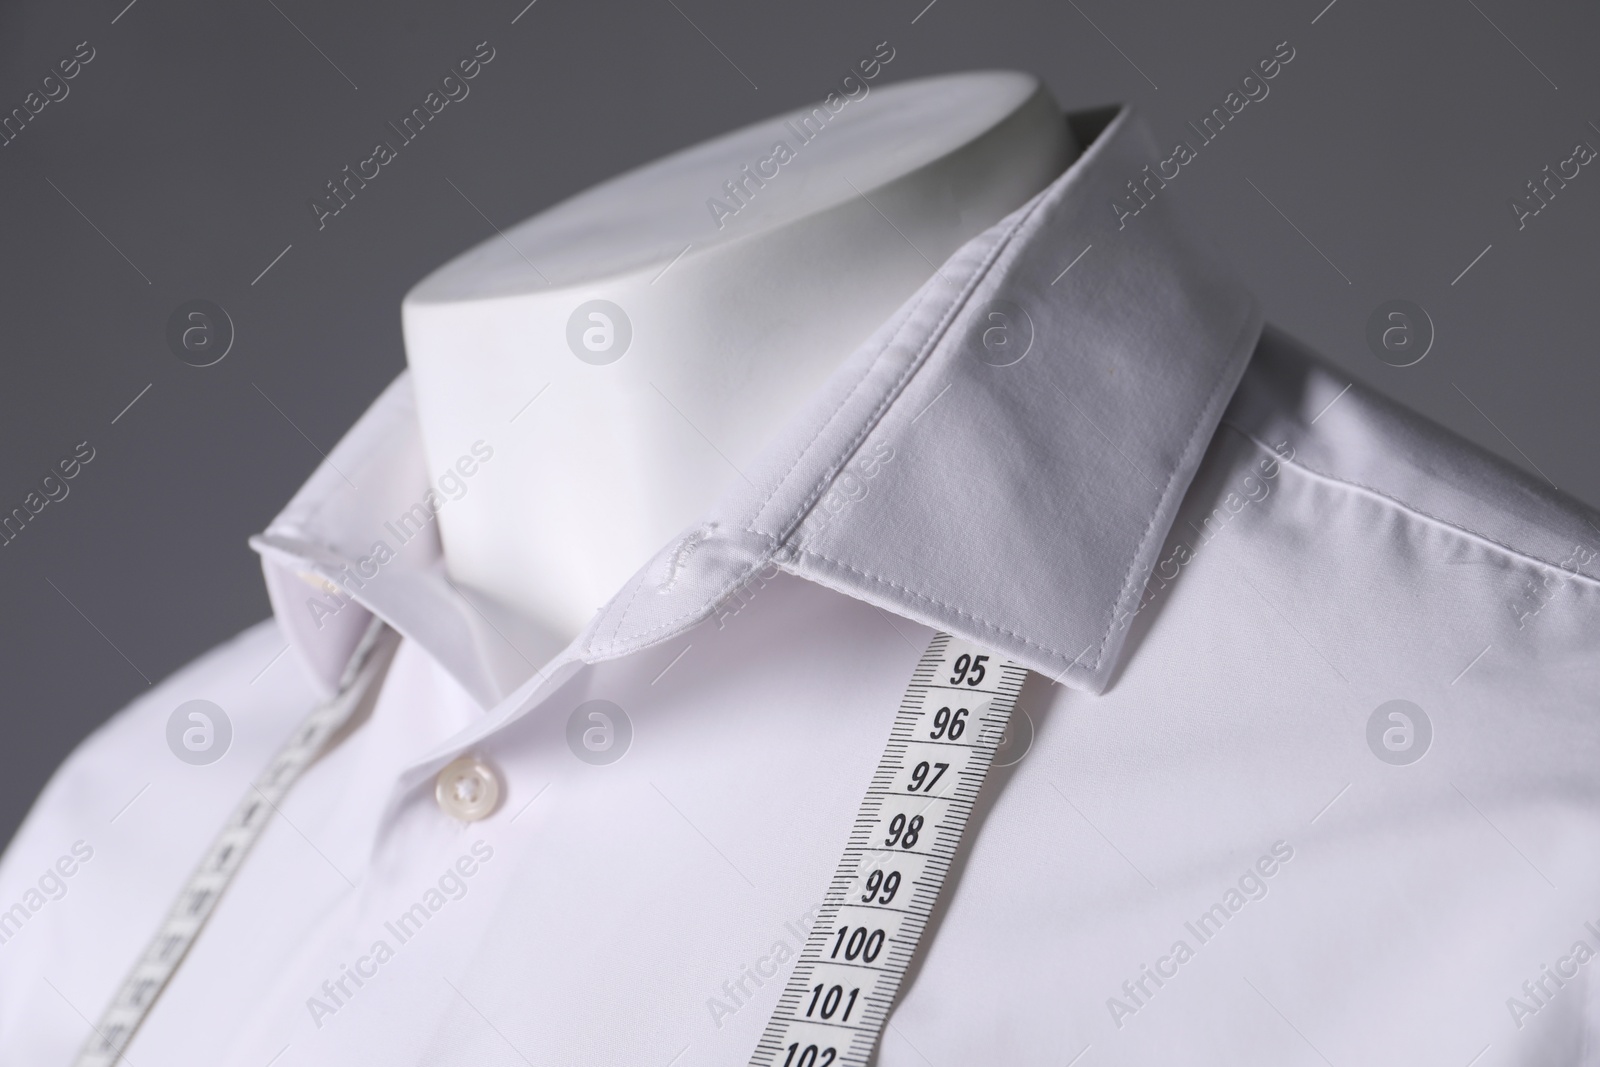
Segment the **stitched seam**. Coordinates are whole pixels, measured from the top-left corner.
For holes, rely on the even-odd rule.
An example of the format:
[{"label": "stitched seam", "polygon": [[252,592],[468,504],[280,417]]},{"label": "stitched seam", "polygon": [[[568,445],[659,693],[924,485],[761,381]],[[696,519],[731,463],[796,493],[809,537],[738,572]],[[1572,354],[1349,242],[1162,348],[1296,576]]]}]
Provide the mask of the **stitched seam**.
[{"label": "stitched seam", "polygon": [[899,326],[884,342],[872,359],[867,362],[860,376],[836,406],[821,423],[813,436],[799,449],[790,465],[758,504],[750,521],[744,528],[744,532],[760,536],[768,536],[754,529],[755,523],[819,439],[835,421],[843,410],[860,391],[870,376],[882,354],[900,338],[915,318],[916,313],[931,296],[931,292],[925,290],[919,297],[915,306],[906,311]]},{"label": "stitched seam", "polygon": [[[625,620],[628,611],[637,598],[645,583],[646,571],[641,571],[634,579],[633,588],[626,602],[618,612],[616,624],[613,628],[607,647],[614,646],[618,635]],[[589,648],[592,652],[595,646],[591,640]]]},{"label": "stitched seam", "polygon": [[[926,364],[928,358],[946,336],[949,326],[965,307],[973,292],[987,277],[997,260],[1011,245],[1017,233],[1041,210],[1044,200],[1040,199],[1000,236],[995,245],[979,264],[902,374],[887,390],[877,406],[863,421],[862,427],[824,472],[805,499],[801,501],[788,522],[780,527],[784,542],[802,524],[844,464],[856,453],[862,443],[879,424],[887,411],[902,394],[905,386]],[[900,330],[879,350],[879,357],[898,339],[915,316],[910,314]],[[930,290],[918,304],[918,308],[933,295]]]},{"label": "stitched seam", "polygon": [[889,578],[854,566],[846,562],[813,550],[799,549],[796,554],[809,559],[823,561],[872,581],[886,586],[920,601],[946,609],[958,616],[980,624],[985,629],[1010,637],[1059,659],[1067,658],[1063,651],[1030,639],[1024,635],[1004,627],[984,617],[962,609],[947,602],[909,588]]},{"label": "stitched seam", "polygon": [[[1041,199],[1004,232],[964,285],[908,367],[890,387],[861,428],[801,502],[789,520],[779,525],[782,535],[775,537],[755,529],[755,524],[796,469],[805,460],[819,438],[832,426],[846,406],[857,396],[869,378],[879,359],[906,333],[919,310],[936,295],[932,289],[925,290],[863,370],[859,379],[797,454],[793,462],[756,507],[743,532],[767,539],[771,545],[724,587],[708,605],[695,608],[641,634],[641,638],[674,625],[700,612],[714,610],[721,599],[768,561],[773,550],[782,545],[814,507],[843,464],[852,457],[902,392],[906,383],[926,362],[928,356],[943,338],[951,322],[965,306],[973,291],[987,276],[996,260],[1011,244],[1016,233],[1041,210]],[[642,585],[642,580],[621,610],[608,647],[615,647],[616,639]],[[598,651],[591,642],[590,652]]]},{"label": "stitched seam", "polygon": [[[1219,379],[1206,403],[1198,414],[1195,425],[1171,472],[1127,567],[1120,591],[1109,612],[1106,627],[1097,645],[1095,659],[1089,670],[1093,673],[1099,670],[1109,641],[1122,608],[1136,589],[1135,567],[1155,532],[1157,520],[1167,509],[1180,471],[1187,467],[1201,435],[1206,432],[1208,440],[1221,419],[1212,415],[1237,385],[1237,375],[1225,374]],[[1231,358],[1241,349],[1241,340],[1250,330],[1257,317],[1251,308],[1247,307],[1245,320],[1237,332],[1230,348]]]},{"label": "stitched seam", "polygon": [[[770,561],[772,551],[779,546],[775,539],[767,537],[770,544],[769,550],[758,555],[749,565],[738,571],[706,602],[690,609],[636,636],[640,640],[648,639],[652,635],[679,625],[697,615],[708,615],[737,587],[747,581],[752,574]],[[602,646],[597,646],[593,639],[587,644],[587,651],[593,654],[603,654],[614,650],[617,646],[617,635],[621,629],[622,623],[621,618],[613,630],[611,639]],[[627,604],[632,604],[645,583],[642,574]],[[625,617],[627,606],[622,611]]]},{"label": "stitched seam", "polygon": [[[932,290],[925,290],[919,297],[916,304],[904,314],[901,323],[866,364],[858,378],[805,444],[797,450],[793,461],[753,510],[751,517],[742,529],[744,533],[767,539],[773,549],[782,541],[754,528],[773,499],[810,452],[819,438],[831,427],[841,413],[859,393],[869,378],[879,359],[903,334],[915,318],[916,313],[932,296]],[[763,552],[743,570],[731,584],[725,586],[709,605],[689,609],[670,621],[645,632],[642,637],[676,624],[698,612],[713,610],[724,596],[766,562],[767,554]],[[637,598],[640,587],[636,587],[626,604],[621,608],[607,648],[613,648],[631,607]],[[596,651],[592,642],[589,650]],[[804,507],[815,501],[813,497]]]},{"label": "stitched seam", "polygon": [[1455,531],[1473,540],[1499,549],[1522,562],[1536,564],[1581,580],[1600,589],[1600,579],[1585,574],[1548,561],[1469,528],[1431,514],[1407,502],[1355,480],[1332,475],[1297,460],[1287,459],[1248,431],[1228,420],[1221,423],[1263,451],[1270,453],[1281,464],[1333,485],[1361,491],[1407,514]]},{"label": "stitched seam", "polygon": [[[790,466],[755,507],[750,518],[743,528],[743,532],[776,543],[776,539],[755,529],[755,525],[773,498],[842,411],[860,391],[876,365],[877,359],[901,335],[917,310],[931,295],[925,292],[919,299],[917,305],[906,314],[899,328],[887,339],[872,360],[868,361],[859,377],[819,426],[813,436],[798,450]],[[618,612],[617,623],[607,644],[607,649],[615,647],[618,636],[642,585],[642,581]],[[707,608],[697,607],[677,616],[671,621],[646,632],[641,637],[678,623],[699,611],[714,609],[718,601],[714,600]],[[739,573],[739,582],[755,571],[764,560],[765,556],[760,556]],[[734,586],[725,586],[717,597],[725,596]],[[592,642],[588,648],[592,652],[597,650]]]}]

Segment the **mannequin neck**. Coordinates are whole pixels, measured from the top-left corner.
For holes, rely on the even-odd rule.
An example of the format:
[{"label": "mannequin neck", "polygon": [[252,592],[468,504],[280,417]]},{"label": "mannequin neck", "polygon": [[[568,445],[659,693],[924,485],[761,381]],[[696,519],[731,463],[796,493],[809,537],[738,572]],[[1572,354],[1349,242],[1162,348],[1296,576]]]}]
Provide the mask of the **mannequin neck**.
[{"label": "mannequin neck", "polygon": [[1057,106],[1043,87],[1026,75],[989,73],[944,77],[863,92],[822,123],[784,116],[680,153],[580,194],[446,266],[414,289],[403,306],[406,341],[430,472],[437,476],[483,441],[493,456],[438,514],[450,578],[499,606],[546,652],[565,644],[661,544],[699,520],[823,380],[959,246],[1042,190],[1076,154]]}]

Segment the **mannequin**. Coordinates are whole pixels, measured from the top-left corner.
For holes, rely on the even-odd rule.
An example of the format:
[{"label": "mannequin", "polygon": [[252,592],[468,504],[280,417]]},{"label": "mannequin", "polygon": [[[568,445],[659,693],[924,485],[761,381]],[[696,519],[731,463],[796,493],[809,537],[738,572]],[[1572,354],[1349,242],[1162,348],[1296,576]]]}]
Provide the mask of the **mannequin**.
[{"label": "mannequin", "polygon": [[403,301],[404,333],[430,471],[445,470],[478,439],[494,449],[465,495],[438,514],[450,578],[546,656],[559,649],[658,548],[699,518],[808,395],[958,247],[1049,185],[1077,153],[1058,106],[1035,77],[1013,72],[976,72],[881,86],[847,78],[857,94],[746,127],[603,182],[482,243],[421,281]]}]

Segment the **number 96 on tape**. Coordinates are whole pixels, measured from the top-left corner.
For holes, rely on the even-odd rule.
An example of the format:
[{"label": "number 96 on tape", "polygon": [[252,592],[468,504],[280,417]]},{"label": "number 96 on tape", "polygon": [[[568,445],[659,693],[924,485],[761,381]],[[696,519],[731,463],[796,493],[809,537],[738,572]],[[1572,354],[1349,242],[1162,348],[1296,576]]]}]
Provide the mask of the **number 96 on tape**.
[{"label": "number 96 on tape", "polygon": [[899,726],[892,740],[942,744],[948,746],[974,747],[998,744],[1000,731],[994,728],[991,707],[1001,695],[984,691],[956,692],[938,688],[930,688],[912,697],[915,703],[910,719],[910,728]]}]

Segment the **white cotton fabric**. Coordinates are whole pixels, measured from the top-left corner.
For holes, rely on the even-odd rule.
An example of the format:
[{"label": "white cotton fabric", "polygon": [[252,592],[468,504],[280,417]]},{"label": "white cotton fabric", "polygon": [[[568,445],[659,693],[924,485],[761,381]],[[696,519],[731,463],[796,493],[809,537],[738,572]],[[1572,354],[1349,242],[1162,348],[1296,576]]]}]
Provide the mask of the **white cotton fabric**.
[{"label": "white cotton fabric", "polygon": [[[429,490],[407,376],[390,386],[256,544],[276,616],[207,654],[116,715],[62,765],[0,863],[0,1063],[67,1064],[248,782],[330,687],[374,613],[405,636],[370,716],[297,783],[127,1053],[131,1064],[742,1065],[749,1057],[831,875],[913,667],[935,628],[984,644],[1032,669],[1016,715],[1027,754],[992,775],[953,878],[881,1042],[879,1065],[1581,1063],[1600,1045],[1600,791],[1600,525],[1596,515],[1340,376],[1260,319],[1250,295],[1179,228],[1160,197],[1133,218],[1110,204],[1159,152],[1136,118],[1123,111],[1050,189],[957,254],[777,435],[757,471],[634,576],[562,655],[536,665],[520,657],[516,634],[450,586],[432,529],[369,581],[346,578],[391,518]],[[214,700],[234,722],[232,749],[209,767],[181,765],[166,748],[166,718],[189,699]],[[486,821],[458,824],[432,798],[433,775],[462,753],[496,769],[505,800]],[[624,709],[634,737],[620,761],[592,766],[568,747],[568,718],[596,698]],[[1394,699],[1422,709],[1433,736],[1415,763],[1386,763],[1369,742],[1369,719]],[[983,341],[994,308],[1028,324],[1032,347],[1009,367]]]}]

